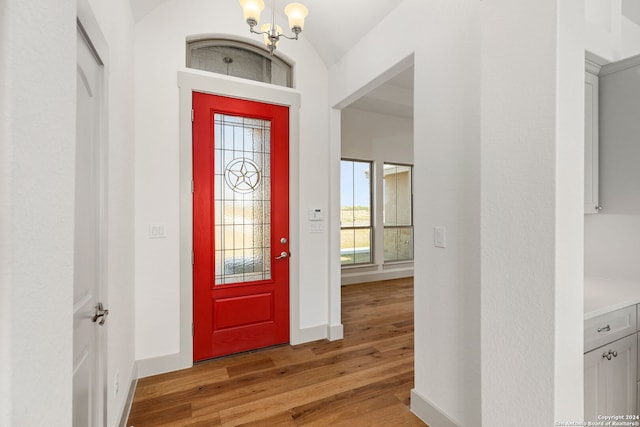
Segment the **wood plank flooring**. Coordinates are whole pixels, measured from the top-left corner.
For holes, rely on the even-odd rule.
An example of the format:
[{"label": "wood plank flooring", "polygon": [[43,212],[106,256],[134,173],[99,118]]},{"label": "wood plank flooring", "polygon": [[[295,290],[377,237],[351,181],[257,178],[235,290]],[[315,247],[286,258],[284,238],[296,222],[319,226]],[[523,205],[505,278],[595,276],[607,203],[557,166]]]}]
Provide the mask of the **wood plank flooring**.
[{"label": "wood plank flooring", "polygon": [[409,411],[409,397],[413,382],[413,279],[394,280],[346,286],[342,288],[342,314],[345,336],[343,340],[331,342],[325,340],[296,346],[281,346],[200,363],[189,369],[141,379],[138,384],[127,426],[329,426],[422,426],[426,425]]}]

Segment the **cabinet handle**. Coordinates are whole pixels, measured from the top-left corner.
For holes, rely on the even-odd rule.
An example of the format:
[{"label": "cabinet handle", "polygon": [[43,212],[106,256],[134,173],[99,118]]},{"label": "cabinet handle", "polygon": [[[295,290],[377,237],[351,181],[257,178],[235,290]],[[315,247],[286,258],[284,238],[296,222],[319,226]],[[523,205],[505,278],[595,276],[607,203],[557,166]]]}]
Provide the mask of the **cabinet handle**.
[{"label": "cabinet handle", "polygon": [[611,360],[613,355],[613,357],[617,357],[617,351],[611,350],[609,350],[608,353],[603,353],[602,357],[608,359],[606,360]]},{"label": "cabinet handle", "polygon": [[610,325],[608,323],[606,326],[598,328],[597,331],[599,333],[605,331],[610,331],[611,329]]},{"label": "cabinet handle", "polygon": [[594,208],[598,211],[600,211],[604,208],[600,205],[599,205]]}]

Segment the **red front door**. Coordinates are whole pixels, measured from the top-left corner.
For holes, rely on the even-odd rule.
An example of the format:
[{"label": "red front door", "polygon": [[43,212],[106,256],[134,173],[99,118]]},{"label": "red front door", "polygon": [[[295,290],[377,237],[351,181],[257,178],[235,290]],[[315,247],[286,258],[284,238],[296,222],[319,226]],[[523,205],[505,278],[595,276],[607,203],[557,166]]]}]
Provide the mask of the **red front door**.
[{"label": "red front door", "polygon": [[288,178],[289,113],[286,107],[193,92],[193,178],[194,182],[193,205],[194,275],[194,361],[201,360],[287,342],[289,338],[289,220]]}]

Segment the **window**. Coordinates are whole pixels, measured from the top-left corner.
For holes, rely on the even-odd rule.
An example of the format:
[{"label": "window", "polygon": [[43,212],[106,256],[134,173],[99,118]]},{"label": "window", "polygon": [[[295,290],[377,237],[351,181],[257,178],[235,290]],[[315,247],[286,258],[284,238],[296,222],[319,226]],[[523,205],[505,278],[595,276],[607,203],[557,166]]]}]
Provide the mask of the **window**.
[{"label": "window", "polygon": [[187,43],[187,50],[186,67],[263,82],[292,88],[292,67],[280,58],[276,56],[272,56],[265,50],[238,41],[221,39],[192,40]]},{"label": "window", "polygon": [[342,266],[368,263],[372,263],[372,191],[371,178],[372,166],[371,162],[348,160],[341,160],[341,249],[340,253]]},{"label": "window", "polygon": [[384,164],[383,190],[384,203],[383,212],[384,234],[384,262],[413,260],[413,235],[412,212],[412,166],[391,164]]}]

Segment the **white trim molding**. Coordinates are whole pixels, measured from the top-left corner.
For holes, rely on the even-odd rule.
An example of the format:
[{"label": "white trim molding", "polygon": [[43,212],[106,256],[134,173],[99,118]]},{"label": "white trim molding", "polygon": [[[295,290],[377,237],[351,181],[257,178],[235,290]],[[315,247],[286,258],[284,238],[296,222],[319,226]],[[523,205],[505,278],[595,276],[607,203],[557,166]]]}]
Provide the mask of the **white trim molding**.
[{"label": "white trim molding", "polygon": [[600,72],[602,66],[598,64],[589,60],[590,59],[585,59],[585,71],[595,75],[597,76]]},{"label": "white trim molding", "polygon": [[127,423],[130,413],[132,406],[136,388],[138,380],[138,363],[135,361],[132,370],[131,379],[129,387],[120,418],[119,427],[127,427]]},{"label": "white trim molding", "polygon": [[412,389],[410,401],[411,403],[411,411],[424,422],[433,427],[460,427],[461,424],[453,420],[446,415],[436,406],[414,389]]},{"label": "white trim molding", "polygon": [[585,51],[585,71],[586,71],[592,74],[598,75],[601,68],[610,62],[599,56],[588,51]]},{"label": "white trim molding", "polygon": [[339,324],[335,325],[329,325],[327,328],[327,336],[330,341],[334,341],[343,339],[344,337],[344,329],[343,324]]},{"label": "white trim molding", "polygon": [[342,269],[341,282],[342,285],[347,285],[370,282],[376,281],[397,279],[404,278],[413,277],[414,275],[413,263],[408,263],[405,266],[392,268],[393,267],[383,267],[383,271],[367,269],[353,269],[356,271],[350,271],[347,269]]},{"label": "white trim molding", "polygon": [[[300,93],[293,89],[195,70],[179,71],[177,77],[179,90],[180,114],[179,136],[180,144],[180,318],[180,353],[140,361],[140,377],[191,367],[193,363],[193,340],[192,333],[193,311],[192,299],[193,295],[192,250],[193,246],[192,225],[192,194],[191,189],[192,175],[192,91],[201,92],[280,105],[288,106],[290,118],[290,143],[289,147],[290,163],[290,230],[299,230],[299,156],[299,142],[300,138],[299,123]],[[299,293],[300,269],[297,257],[292,257],[290,264],[290,340],[291,344],[326,338],[327,329],[326,325],[319,328],[300,329],[300,297]],[[299,253],[299,243],[297,237],[292,235],[290,249],[294,253]]]},{"label": "white trim molding", "polygon": [[640,66],[640,55],[636,55],[619,61],[607,64],[602,67],[600,71],[599,76],[606,76],[606,75],[622,71],[627,69],[636,67]]}]

